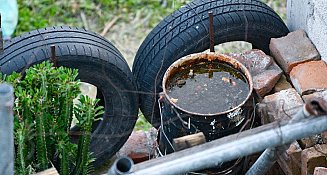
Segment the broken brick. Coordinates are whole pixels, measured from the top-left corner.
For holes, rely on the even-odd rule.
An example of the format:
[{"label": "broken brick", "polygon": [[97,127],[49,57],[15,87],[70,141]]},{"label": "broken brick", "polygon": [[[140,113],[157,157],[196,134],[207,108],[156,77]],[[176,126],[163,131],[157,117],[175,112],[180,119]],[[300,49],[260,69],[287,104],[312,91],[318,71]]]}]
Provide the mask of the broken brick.
[{"label": "broken brick", "polygon": [[290,73],[290,77],[294,87],[301,95],[306,95],[315,92],[320,91],[327,90],[327,66],[325,62],[323,61],[311,61],[295,66]]},{"label": "broken brick", "polygon": [[324,144],[327,144],[327,131],[326,131],[322,133],[321,136],[322,140]]},{"label": "broken brick", "polygon": [[299,109],[303,106],[303,101],[299,94],[298,94],[294,88],[290,88],[290,89],[280,91],[271,95],[266,96],[260,104],[264,104],[267,108],[268,120],[268,122],[272,122],[278,120],[289,120],[292,116],[296,114]]},{"label": "broken brick", "polygon": [[320,98],[324,100],[325,101],[327,101],[327,91],[321,91],[319,92],[314,92],[314,93],[302,96],[302,97],[304,101],[304,102],[308,102],[312,99],[316,98]]},{"label": "broken brick", "polygon": [[327,168],[325,167],[316,167],[314,171],[314,175],[327,175]]},{"label": "broken brick", "polygon": [[280,154],[278,154],[277,161],[279,165],[285,174],[290,175],[297,175],[301,174],[301,154],[302,150],[297,141],[294,141],[286,151]]},{"label": "broken brick", "polygon": [[270,92],[278,81],[282,73],[281,71],[277,70],[266,70],[266,71],[253,77],[253,83],[253,87],[255,90],[258,96],[263,97]]},{"label": "broken brick", "polygon": [[291,88],[292,88],[292,87],[291,83],[287,81],[287,79],[285,75],[282,75],[281,77],[276,84],[274,88],[274,92],[279,92],[283,90],[285,90]]},{"label": "broken brick", "polygon": [[254,89],[259,96],[262,97],[270,92],[273,88],[279,79],[282,74],[282,70],[279,67],[270,56],[266,55],[263,51],[255,49],[249,51],[247,51],[240,54],[231,53],[227,54],[229,56],[239,61],[248,69],[251,74],[253,78],[253,85]]},{"label": "broken brick", "polygon": [[301,167],[302,175],[306,175],[313,174],[314,172],[315,167],[326,167],[327,165],[326,155],[327,153],[327,145],[325,144],[321,145],[316,145],[313,147],[303,150],[301,154],[301,161],[302,165]]},{"label": "broken brick", "polygon": [[312,137],[303,138],[299,140],[299,143],[303,149],[309,148],[313,146],[319,142],[319,138],[316,136],[310,136]]},{"label": "broken brick", "polygon": [[287,36],[279,38],[272,38],[269,47],[271,51],[271,55],[274,57],[277,62],[286,73],[289,73],[292,69],[292,68],[301,63],[314,60],[320,60],[320,56],[317,50],[311,41],[303,30],[298,30],[288,34]]},{"label": "broken brick", "polygon": [[133,131],[131,135],[127,141],[117,154],[118,157],[125,156],[127,156],[131,158],[134,162],[135,163],[139,163],[150,159],[154,157],[155,156],[157,144],[156,139],[156,133],[157,133],[156,129],[153,128],[149,130],[151,131]]}]

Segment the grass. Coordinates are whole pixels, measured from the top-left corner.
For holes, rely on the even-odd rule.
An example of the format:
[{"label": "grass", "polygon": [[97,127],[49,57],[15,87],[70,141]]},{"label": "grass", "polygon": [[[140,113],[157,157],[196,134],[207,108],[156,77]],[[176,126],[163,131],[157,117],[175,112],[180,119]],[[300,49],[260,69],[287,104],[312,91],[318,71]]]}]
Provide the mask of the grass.
[{"label": "grass", "polygon": [[[28,31],[49,26],[67,25],[84,28],[101,34],[107,23],[111,23],[114,18],[119,17],[118,21],[114,24],[110,30],[105,36],[108,39],[120,50],[130,66],[132,65],[134,57],[141,43],[149,32],[165,17],[191,0],[68,0],[18,0],[19,8],[19,22],[15,34],[16,36]],[[283,20],[286,20],[286,0],[262,0],[275,10],[281,16]],[[146,120],[140,112],[138,121],[136,125],[136,129],[149,129],[151,125]],[[244,44],[237,45],[225,44],[222,47],[224,51],[239,50]],[[218,51],[222,51],[219,47]]]},{"label": "grass", "polygon": [[[87,28],[90,30],[100,33],[103,28],[110,18],[111,19],[116,16],[121,16],[123,22],[130,22],[132,16],[138,15],[142,18],[147,16],[147,14],[156,14],[151,16],[148,23],[144,27],[152,28],[161,20],[176,9],[187,2],[186,0],[168,0],[166,4],[160,3],[160,0],[72,0],[68,1],[64,0],[18,0],[19,8],[19,24],[16,30],[16,35],[20,35],[24,32],[43,27],[57,25],[67,25]],[[82,19],[86,16],[86,20]]]}]

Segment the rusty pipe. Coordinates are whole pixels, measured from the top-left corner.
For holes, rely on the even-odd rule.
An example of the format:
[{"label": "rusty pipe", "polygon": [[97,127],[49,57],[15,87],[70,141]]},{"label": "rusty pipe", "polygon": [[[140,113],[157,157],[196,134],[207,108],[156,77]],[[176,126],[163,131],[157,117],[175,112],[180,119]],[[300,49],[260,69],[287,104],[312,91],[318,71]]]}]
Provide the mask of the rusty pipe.
[{"label": "rusty pipe", "polygon": [[214,45],[215,47],[215,39],[214,28],[214,24],[213,13],[211,10],[209,13],[208,11],[209,19],[209,32],[210,48],[210,52],[215,52]]}]

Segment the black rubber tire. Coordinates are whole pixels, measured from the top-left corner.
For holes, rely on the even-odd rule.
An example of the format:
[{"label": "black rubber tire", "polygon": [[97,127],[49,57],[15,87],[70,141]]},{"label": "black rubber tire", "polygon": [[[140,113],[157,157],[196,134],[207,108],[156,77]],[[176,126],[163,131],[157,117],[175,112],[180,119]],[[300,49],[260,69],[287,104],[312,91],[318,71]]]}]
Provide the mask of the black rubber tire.
[{"label": "black rubber tire", "polygon": [[215,39],[215,44],[233,41],[246,41],[252,44],[253,47],[260,49],[269,54],[269,43],[271,38],[285,36],[289,31],[279,16],[269,7],[258,0],[195,0],[179,9],[159,23],[146,38],[143,42],[138,51],[134,61],[132,72],[137,81],[138,89],[141,93],[140,98],[140,108],[146,118],[153,126],[158,127],[160,123],[160,119],[157,101],[158,95],[162,90],[161,84],[164,73],[173,62],[182,57],[189,54],[203,51],[209,48],[208,28],[209,24],[208,16],[208,12],[212,11],[214,15]]},{"label": "black rubber tire", "polygon": [[67,27],[53,27],[43,29],[35,30],[17,37],[6,43],[5,44],[3,53],[0,57],[0,69],[2,73],[9,74],[15,71],[20,72],[32,65],[39,63],[50,58],[50,45],[55,45],[57,62],[58,66],[62,66],[79,69],[79,74],[78,78],[82,81],[95,85],[98,89],[98,93],[102,99],[102,104],[105,104],[105,113],[102,120],[93,132],[90,149],[94,156],[97,158],[94,164],[96,167],[100,166],[112,157],[124,144],[133,130],[138,114],[138,95],[135,93],[136,87],[131,71],[121,53],[108,41],[102,37],[94,33],[86,31],[82,29]]}]

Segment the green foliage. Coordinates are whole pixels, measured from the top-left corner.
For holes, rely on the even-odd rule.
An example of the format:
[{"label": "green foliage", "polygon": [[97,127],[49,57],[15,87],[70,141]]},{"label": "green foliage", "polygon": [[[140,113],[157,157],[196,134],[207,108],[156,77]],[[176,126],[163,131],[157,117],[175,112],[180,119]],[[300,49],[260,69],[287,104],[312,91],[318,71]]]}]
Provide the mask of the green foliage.
[{"label": "green foliage", "polygon": [[168,0],[164,1],[156,0],[68,0],[18,0],[19,10],[19,21],[15,35],[19,35],[25,32],[40,28],[58,25],[66,25],[80,27],[85,27],[81,18],[82,13],[86,16],[92,27],[92,31],[100,32],[108,21],[109,20],[118,15],[123,17],[123,20],[130,22],[129,14],[138,14],[145,17],[149,14],[152,14],[150,20],[149,26],[143,26],[146,27],[152,27],[155,25],[166,16],[190,0]]},{"label": "green foliage", "polygon": [[[79,100],[80,104],[74,107],[73,100],[80,95],[79,82],[75,80],[78,74],[77,70],[62,67],[54,68],[52,64],[47,61],[26,70],[24,78],[19,73],[14,73],[8,76],[0,75],[0,82],[5,81],[13,84],[15,91],[15,97],[16,97],[14,110],[15,118],[14,122],[16,154],[15,165],[15,173],[24,175],[30,174],[34,171],[41,171],[50,167],[52,163],[59,165],[60,175],[72,174],[72,172],[82,172],[77,174],[86,174],[90,168],[92,158],[89,152],[90,136],[93,122],[96,116],[103,114],[103,107],[95,107],[98,100],[94,100],[82,95]],[[79,128],[83,134],[79,139],[79,144],[72,143],[69,136],[69,133],[74,114],[76,116]]]},{"label": "green foliage", "polygon": [[[58,25],[66,25],[80,27],[85,27],[81,19],[81,13],[85,14],[89,20],[93,22],[92,26],[95,26],[91,29],[94,31],[100,32],[105,24],[114,16],[120,15],[123,16],[125,21],[130,21],[129,15],[134,16],[138,14],[145,17],[149,14],[152,14],[149,20],[151,22],[146,26],[142,26],[152,28],[166,16],[192,0],[68,0],[18,0],[19,10],[19,23],[16,30],[16,35],[19,35],[25,32],[44,27]],[[262,0],[274,9],[285,21],[286,17],[286,1],[278,0]]]},{"label": "green foliage", "polygon": [[136,123],[135,128],[137,130],[141,130],[146,131],[150,130],[150,129],[152,126],[146,119],[140,110],[139,115],[139,117]]},{"label": "green foliage", "polygon": [[79,141],[78,146],[77,157],[81,157],[80,158],[77,162],[76,167],[74,174],[79,175],[85,175],[90,173],[89,170],[91,170],[84,165],[89,165],[90,161],[89,147],[91,138],[91,134],[92,124],[95,118],[96,117],[103,114],[103,107],[101,106],[94,108],[94,107],[98,101],[98,100],[95,101],[91,99],[87,96],[81,96],[80,99],[80,104],[77,104],[75,108],[74,108],[76,112],[75,115],[78,121],[77,126],[83,130],[84,132],[80,138]]}]

